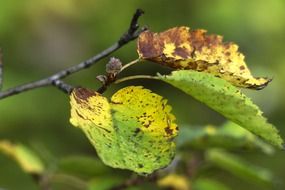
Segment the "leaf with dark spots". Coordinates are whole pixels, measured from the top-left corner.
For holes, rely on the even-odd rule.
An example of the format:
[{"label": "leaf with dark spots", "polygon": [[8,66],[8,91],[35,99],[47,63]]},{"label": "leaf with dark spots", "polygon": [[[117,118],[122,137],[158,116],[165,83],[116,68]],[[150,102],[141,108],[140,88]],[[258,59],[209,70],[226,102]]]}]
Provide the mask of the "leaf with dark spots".
[{"label": "leaf with dark spots", "polygon": [[74,96],[77,101],[81,101],[84,100],[86,101],[89,97],[96,95],[97,92],[95,92],[91,90],[83,88],[77,88],[73,90],[75,91],[74,92],[75,96]]},{"label": "leaf with dark spots", "polygon": [[211,74],[188,70],[182,70],[178,71],[174,71],[171,75],[159,75],[158,78],[180,89],[224,116],[228,119],[232,121],[275,146],[282,148],[283,144],[283,140],[280,136],[278,131],[272,124],[268,123],[266,118],[262,114],[259,108],[246,96],[238,89],[225,80],[212,76]]},{"label": "leaf with dark spots", "polygon": [[[175,144],[172,140],[177,136],[178,128],[174,122],[175,118],[171,113],[171,109],[166,100],[162,97],[140,86],[130,86],[120,90],[113,95],[109,102],[106,98],[99,94],[90,90],[86,89],[75,89],[71,95],[71,123],[75,126],[81,128],[94,146],[99,156],[104,163],[112,167],[132,170],[140,174],[148,174],[154,171],[167,166],[172,160],[175,154]],[[157,157],[163,158],[157,162]],[[148,159],[144,159],[146,155]],[[81,95],[83,91],[84,96]]]},{"label": "leaf with dark spots", "polygon": [[208,35],[205,30],[200,29],[191,31],[189,27],[182,26],[180,27],[175,27],[160,33],[154,33],[148,30],[140,34],[137,44],[137,50],[141,59],[149,60],[178,70],[182,69],[193,70],[209,73],[213,75],[224,79],[236,86],[253,89],[262,89],[271,81],[267,78],[253,77],[244,60],[244,55],[238,51],[238,46],[233,43],[223,43],[222,36],[216,35]]},{"label": "leaf with dark spots", "polygon": [[169,128],[171,127],[167,127],[166,126],[165,131],[168,135],[172,135],[173,133],[173,129]]},{"label": "leaf with dark spots", "polygon": [[136,128],[134,132],[134,136],[138,135],[138,133],[142,130],[140,128]]}]

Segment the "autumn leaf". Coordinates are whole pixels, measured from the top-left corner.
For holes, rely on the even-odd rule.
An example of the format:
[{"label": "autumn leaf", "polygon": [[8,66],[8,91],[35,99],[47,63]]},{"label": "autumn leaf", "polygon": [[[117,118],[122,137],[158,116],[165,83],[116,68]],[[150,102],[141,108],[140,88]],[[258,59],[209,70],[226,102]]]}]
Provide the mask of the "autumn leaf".
[{"label": "autumn leaf", "polygon": [[19,165],[25,172],[35,174],[39,174],[43,173],[45,168],[43,163],[39,157],[33,151],[27,147],[21,144],[14,144],[9,141],[5,140],[1,140],[0,143],[0,152],[1,152],[9,156],[16,161]]},{"label": "autumn leaf", "polygon": [[179,190],[188,190],[190,189],[190,185],[189,181],[186,176],[175,174],[171,174],[162,178],[157,181],[158,186],[166,189]]},{"label": "autumn leaf", "polygon": [[174,138],[177,134],[177,125],[174,123],[175,117],[170,113],[171,109],[166,100],[162,97],[140,86],[130,86],[120,90],[113,95],[110,102],[98,93],[84,88],[78,88],[73,91],[71,95],[71,123],[76,126],[82,129],[96,149],[99,156],[105,164],[115,168],[129,169],[141,174],[148,174],[169,164],[175,155],[175,147]]},{"label": "autumn leaf", "polygon": [[238,46],[233,43],[224,43],[222,40],[222,36],[216,35],[207,35],[205,30],[195,30],[191,31],[188,27],[183,26],[181,27],[176,27],[160,33],[154,33],[150,31],[146,31],[140,34],[137,45],[137,50],[141,59],[149,60],[175,69],[189,69],[213,74],[213,75],[224,79],[236,86],[241,87],[255,89],[262,89],[272,80],[265,78],[257,77],[253,77],[244,60],[244,55],[238,51]]},{"label": "autumn leaf", "polygon": [[246,96],[238,89],[225,80],[215,77],[211,74],[188,70],[182,70],[178,71],[173,71],[171,75],[159,75],[158,78],[168,83],[190,95],[199,101],[200,101],[221,114],[231,121],[232,121],[275,146],[283,149],[284,141],[280,136],[278,131],[272,124],[268,123],[266,118],[262,114],[261,110]]}]

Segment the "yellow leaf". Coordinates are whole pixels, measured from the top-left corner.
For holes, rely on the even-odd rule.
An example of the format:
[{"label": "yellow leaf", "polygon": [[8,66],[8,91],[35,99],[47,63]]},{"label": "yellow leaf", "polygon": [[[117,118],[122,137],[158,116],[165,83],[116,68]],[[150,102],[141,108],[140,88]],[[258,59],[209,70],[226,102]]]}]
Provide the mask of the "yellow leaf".
[{"label": "yellow leaf", "polygon": [[113,95],[110,102],[98,93],[84,88],[78,88],[73,91],[71,95],[71,123],[75,126],[81,128],[94,146],[99,156],[105,164],[116,168],[129,169],[141,174],[148,174],[169,164],[173,158],[175,153],[175,144],[173,141],[178,132],[178,128],[174,122],[175,118],[170,112],[171,108],[162,97],[140,86],[130,86],[120,90]]},{"label": "yellow leaf", "polygon": [[189,180],[185,177],[180,175],[175,174],[171,174],[163,178],[158,181],[158,184],[160,187],[169,188],[173,190],[190,190],[190,184]]},{"label": "yellow leaf", "polygon": [[44,165],[41,160],[37,157],[37,155],[25,146],[20,144],[13,144],[8,141],[4,140],[3,140],[1,141],[0,142],[0,152],[1,152],[9,156],[15,160],[21,167],[24,171],[28,173],[39,174],[43,172],[44,170]]},{"label": "yellow leaf", "polygon": [[216,35],[207,35],[205,30],[196,30],[190,31],[190,28],[183,26],[181,27],[176,27],[160,33],[155,33],[148,31],[143,32],[139,37],[137,47],[138,53],[141,59],[149,60],[176,69],[190,69],[198,71],[210,73],[216,76],[224,79],[236,86],[254,89],[263,89],[271,80],[259,77],[253,77],[244,60],[244,55],[238,51],[238,46],[233,43],[222,43],[222,36]]}]

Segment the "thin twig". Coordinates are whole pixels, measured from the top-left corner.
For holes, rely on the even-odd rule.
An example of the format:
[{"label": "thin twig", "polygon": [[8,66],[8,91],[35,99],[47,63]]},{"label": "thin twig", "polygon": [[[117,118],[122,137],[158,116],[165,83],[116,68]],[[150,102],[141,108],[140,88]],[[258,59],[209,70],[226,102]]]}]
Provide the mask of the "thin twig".
[{"label": "thin twig", "polygon": [[137,63],[142,60],[138,59],[132,61],[126,64],[122,67],[121,68],[118,72],[108,73],[106,73],[108,74],[103,76],[105,77],[104,80],[103,84],[99,89],[98,87],[97,92],[102,94],[103,93],[106,91],[109,86],[115,82],[116,82],[118,74],[120,73],[127,68]]},{"label": "thin twig", "polygon": [[53,81],[52,85],[53,85],[57,87],[61,90],[67,94],[70,94],[74,88],[74,87],[66,83],[61,80],[57,80]]},{"label": "thin twig", "polygon": [[107,89],[109,85],[110,85],[116,81],[116,74],[109,74],[105,76],[107,77],[107,79],[103,85],[99,88],[97,90],[98,93],[103,94]]},{"label": "thin twig", "polygon": [[135,76],[130,76],[119,79],[114,82],[116,84],[130,80],[139,79],[154,79],[159,80],[159,78],[155,76],[145,75],[133,75]]},{"label": "thin twig", "polygon": [[[0,92],[0,99],[1,99],[24,92],[29,90],[46,86],[54,84],[55,82],[83,69],[89,68],[92,64],[93,65],[103,58],[104,58],[120,48],[124,45],[133,40],[137,38],[139,34],[145,30],[147,29],[143,27],[144,28],[138,29],[138,27],[139,27],[137,22],[139,17],[143,14],[142,10],[138,9],[134,15],[132,19],[131,23],[127,32],[114,44],[100,53],[94,56],[87,60],[82,62],[77,65],[68,68],[58,72],[50,76],[43,79],[22,85],[14,87],[2,92]],[[65,89],[64,92],[66,92]]]},{"label": "thin twig", "polygon": [[[139,34],[140,34],[138,21],[139,17],[144,14],[144,11],[140,9],[137,9],[133,17],[132,18],[129,29],[128,30],[120,39],[118,43],[118,44],[123,45],[134,39],[136,39]],[[144,28],[143,26],[142,30],[146,30],[145,26]]]}]

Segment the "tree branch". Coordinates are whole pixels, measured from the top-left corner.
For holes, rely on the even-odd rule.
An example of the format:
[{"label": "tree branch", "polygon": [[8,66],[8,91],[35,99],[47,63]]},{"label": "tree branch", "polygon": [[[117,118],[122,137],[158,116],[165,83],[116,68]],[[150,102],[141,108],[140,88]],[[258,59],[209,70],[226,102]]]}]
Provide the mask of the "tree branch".
[{"label": "tree branch", "polygon": [[[63,82],[59,80],[65,78],[67,78],[66,77],[83,69],[89,68],[92,64],[93,65],[103,58],[104,58],[120,48],[124,45],[138,37],[138,35],[146,29],[147,28],[143,27],[139,29],[138,21],[139,17],[144,13],[141,9],[137,9],[131,21],[128,31],[124,34],[122,36],[117,42],[109,47],[98,54],[85,61],[82,62],[77,65],[68,68],[58,72],[50,76],[40,80],[29,83],[14,87],[2,92],[0,92],[0,99],[1,99],[24,92],[30,90],[50,85],[54,85],[65,92],[70,92],[72,88],[70,85],[66,86],[67,85],[66,83],[62,89],[62,86]],[[0,75],[1,77],[1,73],[2,69],[0,69]]]},{"label": "tree branch", "polygon": [[57,80],[53,81],[52,85],[56,86],[59,90],[61,90],[67,94],[70,94],[74,88],[74,87],[66,83],[61,80]]}]

